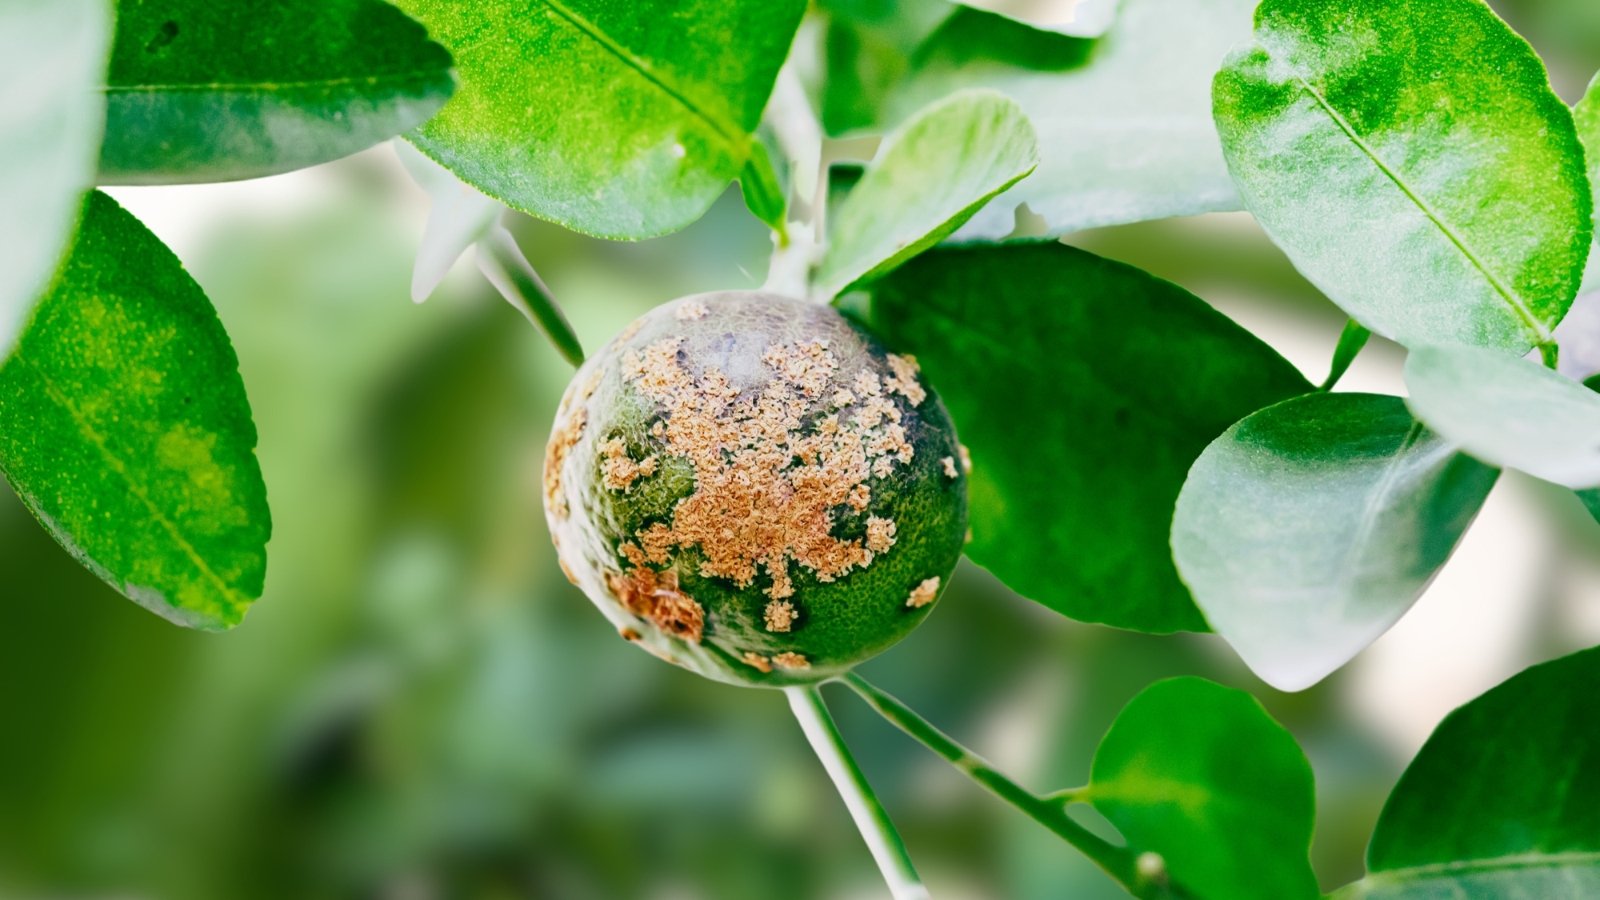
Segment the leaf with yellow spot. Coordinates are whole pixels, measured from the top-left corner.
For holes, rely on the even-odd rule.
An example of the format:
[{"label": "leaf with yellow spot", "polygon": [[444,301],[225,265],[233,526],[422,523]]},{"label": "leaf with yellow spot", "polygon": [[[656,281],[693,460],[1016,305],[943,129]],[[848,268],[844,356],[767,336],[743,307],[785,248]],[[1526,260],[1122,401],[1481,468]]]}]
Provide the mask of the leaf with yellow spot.
[{"label": "leaf with yellow spot", "polygon": [[15,352],[0,370],[0,467],[28,508],[75,558],[118,591],[174,623],[208,630],[234,626],[262,590],[270,522],[261,474],[255,455],[256,432],[231,344],[207,297],[160,241],[106,195],[96,192],[86,202],[80,231],[55,287],[42,299]]}]

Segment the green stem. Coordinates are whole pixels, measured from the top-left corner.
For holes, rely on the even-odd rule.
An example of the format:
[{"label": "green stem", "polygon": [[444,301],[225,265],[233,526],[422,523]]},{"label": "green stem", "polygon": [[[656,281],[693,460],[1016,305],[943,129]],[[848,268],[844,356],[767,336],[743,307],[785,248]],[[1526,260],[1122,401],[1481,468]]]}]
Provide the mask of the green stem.
[{"label": "green stem", "polygon": [[1329,392],[1345,374],[1356,357],[1366,344],[1371,336],[1370,331],[1352,319],[1347,322],[1338,340],[1327,378],[1317,389],[1321,392]]},{"label": "green stem", "polygon": [[523,254],[512,235],[503,226],[495,226],[476,243],[478,268],[503,297],[546,334],[565,359],[574,366],[582,366],[584,353],[578,338],[546,286]]},{"label": "green stem", "polygon": [[895,900],[926,900],[929,896],[916,871],[898,833],[845,744],[816,686],[784,688],[795,717],[840,794],[863,837]]},{"label": "green stem", "polygon": [[1552,370],[1558,369],[1559,361],[1559,345],[1553,342],[1541,343],[1538,347],[1543,365]]},{"label": "green stem", "polygon": [[1051,831],[1081,852],[1137,898],[1162,898],[1175,896],[1165,884],[1159,858],[1151,854],[1139,854],[1128,848],[1116,846],[1096,835],[1068,816],[1062,800],[1037,795],[995,769],[985,760],[968,750],[895,698],[880,690],[853,672],[839,679],[889,722],[946,760],[974,781]]}]

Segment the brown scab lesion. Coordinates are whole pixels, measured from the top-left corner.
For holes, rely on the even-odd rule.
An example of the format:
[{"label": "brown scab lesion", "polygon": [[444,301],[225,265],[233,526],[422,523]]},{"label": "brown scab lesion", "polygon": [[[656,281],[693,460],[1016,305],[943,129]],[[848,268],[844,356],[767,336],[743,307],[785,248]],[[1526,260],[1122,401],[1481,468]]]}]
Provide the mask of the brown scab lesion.
[{"label": "brown scab lesion", "polygon": [[657,470],[660,463],[655,455],[648,456],[642,460],[636,461],[629,456],[624,441],[619,437],[612,437],[599,446],[602,480],[605,486],[610,490],[624,492],[630,490],[637,479],[651,477]]},{"label": "brown scab lesion", "polygon": [[905,605],[909,608],[919,609],[928,605],[936,599],[941,581],[939,577],[935,576],[920,582],[910,593]]},{"label": "brown scab lesion", "polygon": [[543,483],[546,507],[555,518],[565,518],[570,513],[562,488],[562,469],[572,450],[582,438],[587,421],[587,408],[581,405],[574,405],[552,434],[546,453],[543,475]]},{"label": "brown scab lesion", "polygon": [[769,658],[757,653],[746,651],[742,657],[742,662],[763,673],[770,673],[772,670],[772,663]]},{"label": "brown scab lesion", "polygon": [[648,620],[662,630],[691,643],[698,643],[702,640],[704,625],[704,610],[696,600],[680,591],[677,572],[669,571],[658,572],[647,567],[636,567],[626,573],[610,573],[605,580],[611,593],[628,611]]},{"label": "brown scab lesion", "polygon": [[888,392],[902,394],[913,407],[919,406],[926,398],[926,392],[917,379],[921,369],[914,356],[890,353],[887,358],[892,374],[884,383]]},{"label": "brown scab lesion", "polygon": [[954,480],[958,479],[960,475],[954,458],[950,456],[945,456],[940,460],[943,472],[949,479]]},{"label": "brown scab lesion", "polygon": [[705,304],[698,300],[690,299],[680,303],[674,311],[674,317],[680,321],[694,321],[705,317],[709,311]]},{"label": "brown scab lesion", "polygon": [[772,664],[781,669],[796,670],[805,670],[811,667],[810,661],[804,655],[791,651],[786,651],[770,657]]},{"label": "brown scab lesion", "polygon": [[[869,564],[893,542],[893,522],[886,519],[868,536],[846,539],[834,536],[833,510],[842,506],[864,512],[870,500],[869,477],[887,477],[913,457],[899,405],[885,393],[885,379],[869,369],[857,373],[848,392],[838,390],[840,363],[826,340],[819,338],[773,342],[761,356],[771,375],[760,389],[740,392],[716,366],[692,373],[681,358],[682,338],[665,338],[624,354],[623,378],[652,400],[663,414],[650,430],[662,453],[684,459],[693,467],[695,491],[677,502],[669,523],[656,523],[635,537],[644,560],[665,565],[673,549],[694,546],[700,549],[699,575],[729,579],[743,589],[764,569],[772,582],[766,593],[772,601],[791,597],[795,590],[789,566],[792,561],[826,583]],[[914,403],[920,398],[912,361],[891,362],[890,389]],[[626,470],[624,448],[609,443],[601,449],[608,462],[616,460],[615,482],[631,484],[637,474]],[[843,401],[847,392],[856,409],[847,422],[838,410],[823,415],[827,399]]]},{"label": "brown scab lesion", "polygon": [[769,632],[784,633],[790,632],[798,616],[797,612],[793,604],[782,600],[770,600],[765,607],[763,615],[764,626]]}]

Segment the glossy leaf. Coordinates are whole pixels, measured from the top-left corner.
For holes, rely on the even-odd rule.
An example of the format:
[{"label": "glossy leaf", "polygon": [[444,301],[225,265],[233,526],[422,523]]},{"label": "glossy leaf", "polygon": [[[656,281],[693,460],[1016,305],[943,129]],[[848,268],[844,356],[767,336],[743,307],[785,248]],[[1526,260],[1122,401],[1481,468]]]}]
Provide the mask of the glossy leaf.
[{"label": "glossy leaf", "polygon": [[1320,896],[1309,859],[1315,808],[1313,772],[1296,740],[1247,693],[1191,676],[1158,682],[1137,695],[1118,716],[1094,756],[1090,786],[1075,799],[1087,800],[1116,826],[1131,847],[1159,854],[1172,881],[1194,900],[1293,900]]},{"label": "glossy leaf", "polygon": [[1206,83],[1229,48],[1248,38],[1253,0],[1124,0],[1115,24],[1102,39],[1090,41],[1040,31],[989,13],[965,9],[953,17],[919,50],[920,66],[894,98],[893,109],[900,116],[963,87],[991,87],[1017,100],[1038,131],[1041,161],[1038,172],[993,202],[954,237],[958,240],[995,240],[1013,233],[1016,207],[1023,204],[1043,219],[1043,231],[1053,236],[1094,227],[1238,208],[1237,194],[1225,166],[1212,120]]},{"label": "glossy leaf", "polygon": [[5,359],[40,294],[45,291],[69,242],[85,191],[94,183],[94,164],[104,123],[104,98],[95,88],[103,78],[111,31],[109,0],[21,0],[0,5],[0,362]]},{"label": "glossy leaf", "polygon": [[1105,34],[1115,20],[1121,0],[964,0],[964,5],[1002,15],[1035,28],[1075,37],[1094,38]]},{"label": "glossy leaf", "polygon": [[270,515],[254,450],[256,435],[233,349],[206,297],[164,245],[109,197],[94,192],[86,204],[78,236],[58,279],[0,373],[0,467],[28,508],[74,557],[124,595],[177,624],[208,629],[232,627],[262,590]]},{"label": "glossy leaf", "polygon": [[1483,462],[1499,467],[1512,468],[1576,489],[1600,487],[1600,394],[1539,364],[1498,351],[1464,347],[1422,347],[1410,352],[1404,369],[1411,411],[1434,431]]},{"label": "glossy leaf", "polygon": [[827,250],[816,277],[817,290],[829,297],[858,282],[879,276],[942,240],[974,215],[989,199],[1032,172],[1038,161],[1034,131],[1016,103],[991,91],[966,91],[931,106],[890,136],[838,211]]},{"label": "glossy leaf", "polygon": [[455,53],[461,84],[451,103],[411,137],[419,148],[473,186],[512,207],[591,235],[622,239],[648,238],[680,229],[701,216],[750,158],[754,131],[806,5],[802,0],[638,0],[545,0],[536,4],[507,0],[461,3],[454,0],[399,0],[399,5],[420,20]]},{"label": "glossy leaf", "polygon": [[1530,47],[1478,0],[1266,0],[1258,10],[1255,44],[1232,55],[1214,83],[1215,115],[1229,164],[1247,206],[1301,272],[1364,326],[1405,345],[1470,344],[1521,352],[1550,341],[1551,331],[1570,305],[1579,284],[1592,232],[1590,196],[1571,113],[1550,88],[1543,66]]},{"label": "glossy leaf", "polygon": [[972,459],[969,556],[1020,593],[1075,619],[1152,632],[1206,629],[1205,623],[1175,574],[1168,549],[1167,524],[1188,467],[1212,439],[1249,412],[1312,388],[1271,349],[1183,289],[1138,270],[1061,244],[1015,244],[933,250],[887,276],[873,288],[871,322],[892,346],[915,355],[949,409]]},{"label": "glossy leaf", "polygon": [[1216,440],[1195,462],[1178,500],[1172,528],[1172,551],[1178,568],[1208,621],[1258,676],[1280,690],[1303,690],[1337,669],[1383,633],[1409,609],[1448,557],[1486,498],[1498,473],[1464,456],[1413,420],[1399,397],[1320,393],[1298,397],[1248,416]]},{"label": "glossy leaf", "polygon": [[1593,688],[1600,680],[1600,649],[1591,649],[1527,669],[1450,714],[1435,731],[1402,776],[1382,811],[1367,853],[1369,877],[1337,894],[1342,900],[1420,900],[1445,897],[1498,898],[1574,898],[1600,896],[1600,700]]},{"label": "glossy leaf", "polygon": [[149,184],[221,181],[262,176],[325,162],[354,153],[415,127],[440,108],[453,90],[450,56],[419,25],[382,0],[302,0],[246,5],[189,0],[155,3],[120,1],[107,90],[107,134],[100,161],[102,183]]}]

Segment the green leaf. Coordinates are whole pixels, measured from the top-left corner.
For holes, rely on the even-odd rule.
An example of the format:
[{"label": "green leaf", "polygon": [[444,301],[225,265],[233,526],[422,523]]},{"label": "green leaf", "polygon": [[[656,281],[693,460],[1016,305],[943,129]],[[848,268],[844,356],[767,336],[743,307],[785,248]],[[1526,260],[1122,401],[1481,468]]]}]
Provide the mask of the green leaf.
[{"label": "green leaf", "polygon": [[1238,208],[1238,197],[1225,166],[1211,114],[1207,83],[1227,50],[1248,37],[1253,0],[1124,0],[1117,22],[1101,40],[1090,41],[1042,32],[991,14],[970,10],[958,11],[919,51],[920,66],[894,98],[893,111],[902,114],[964,87],[989,87],[1015,98],[1038,131],[1041,161],[1038,172],[992,203],[955,236],[957,240],[997,240],[1013,233],[1016,207],[1023,204],[1043,218],[1046,233],[1058,235],[1088,228]]},{"label": "green leaf", "polygon": [[[1575,124],[1579,138],[1584,147],[1588,166],[1587,172],[1596,210],[1600,212],[1600,74],[1596,74],[1583,98],[1574,109]],[[1591,287],[1600,288],[1600,242],[1590,248],[1588,267],[1583,280],[1583,291],[1588,291]]]},{"label": "green leaf", "polygon": [[1447,716],[1402,776],[1381,813],[1367,853],[1369,876],[1337,894],[1342,899],[1423,900],[1427,898],[1572,898],[1600,896],[1600,726],[1600,703],[1593,686],[1600,681],[1600,649],[1591,649],[1527,669]]},{"label": "green leaf", "polygon": [[992,91],[965,91],[952,96],[924,110],[888,138],[868,169],[838,210],[827,249],[816,277],[817,289],[824,296],[833,296],[851,285],[884,274],[942,240],[969,219],[993,197],[1032,172],[1038,161],[1034,131],[1018,105]]},{"label": "green leaf", "polygon": [[820,87],[820,117],[827,134],[838,135],[878,126],[886,99],[910,69],[915,51],[933,30],[957,9],[941,0],[820,0],[815,4],[827,19],[824,35],[825,66]]},{"label": "green leaf", "polygon": [[998,14],[1034,28],[1075,37],[1092,38],[1104,35],[1116,19],[1121,0],[1068,0],[1064,2],[1039,2],[1035,0],[964,0],[963,5]]},{"label": "green leaf", "polygon": [[0,362],[6,358],[36,301],[47,287],[69,243],[84,193],[94,182],[94,162],[104,123],[104,100],[94,88],[102,80],[110,36],[110,11],[106,0],[21,0],[0,5]]},{"label": "green leaf", "polygon": [[1312,389],[1298,373],[1271,349],[1183,289],[1133,268],[1061,244],[1015,244],[935,249],[886,277],[873,288],[871,324],[892,345],[914,354],[947,405],[972,458],[969,555],[1020,593],[1075,619],[1154,633],[1207,628],[1171,566],[1167,531],[1173,505],[1191,463],[1214,437],[1254,409]]},{"label": "green leaf", "polygon": [[270,519],[254,447],[256,435],[233,349],[207,298],[160,241],[110,198],[97,192],[90,195],[75,244],[54,287],[42,301],[10,360],[0,369],[0,469],[42,524],[81,563],[130,599],[180,625],[210,629],[233,627],[262,589]]},{"label": "green leaf", "polygon": [[739,178],[742,194],[749,211],[786,240],[786,223],[787,207],[784,191],[765,145],[758,141],[752,144],[750,156]]},{"label": "green leaf", "polygon": [[1172,550],[1177,566],[1209,622],[1258,676],[1280,690],[1301,690],[1324,678],[1377,638],[1407,611],[1448,557],[1487,496],[1498,473],[1466,457],[1413,420],[1400,398],[1376,395],[1318,393],[1289,400],[1246,417],[1209,446],[1194,465],[1179,497],[1172,527]]},{"label": "green leaf", "polygon": [[1329,375],[1318,388],[1325,391],[1331,390],[1344,375],[1371,337],[1371,332],[1354,320],[1349,320],[1341,332],[1330,366]]},{"label": "green leaf", "polygon": [[1094,755],[1091,784],[1077,799],[1087,800],[1116,826],[1132,848],[1161,855],[1171,879],[1195,900],[1293,900],[1320,896],[1309,859],[1315,808],[1313,771],[1296,741],[1250,694],[1194,677],[1182,677],[1154,683],[1133,699],[1118,716]]},{"label": "green leaf", "polygon": [[1497,351],[1466,347],[1420,347],[1410,352],[1404,369],[1410,409],[1427,426],[1481,461],[1499,467],[1514,468],[1543,479],[1577,489],[1600,487],[1600,395],[1579,383],[1528,360]]},{"label": "green leaf", "polygon": [[454,87],[450,56],[415,22],[381,0],[286,0],[247,7],[197,0],[150,3],[120,0],[106,95],[108,103],[106,140],[99,160],[103,184],[157,184],[223,181],[268,175],[325,162],[362,150],[422,123],[443,105]]},{"label": "green leaf", "polygon": [[1530,47],[1478,0],[1265,0],[1257,14],[1255,44],[1232,55],[1214,82],[1215,114],[1228,162],[1247,207],[1303,274],[1364,326],[1403,344],[1470,344],[1522,352],[1551,341],[1551,331],[1574,300],[1590,242],[1592,203],[1571,113],[1550,88],[1543,66]]},{"label": "green leaf", "polygon": [[511,207],[590,235],[620,239],[646,239],[680,229],[701,216],[750,158],[754,131],[806,5],[802,0],[646,0],[624,4],[610,0],[480,0],[399,0],[399,5],[420,20],[455,53],[462,85],[450,103],[410,138],[421,150],[474,186]]},{"label": "green leaf", "polygon": [[[1576,491],[1577,496],[1596,521],[1600,523],[1600,489]],[[1600,373],[1587,379],[1584,383],[1591,391],[1600,392]]]}]

